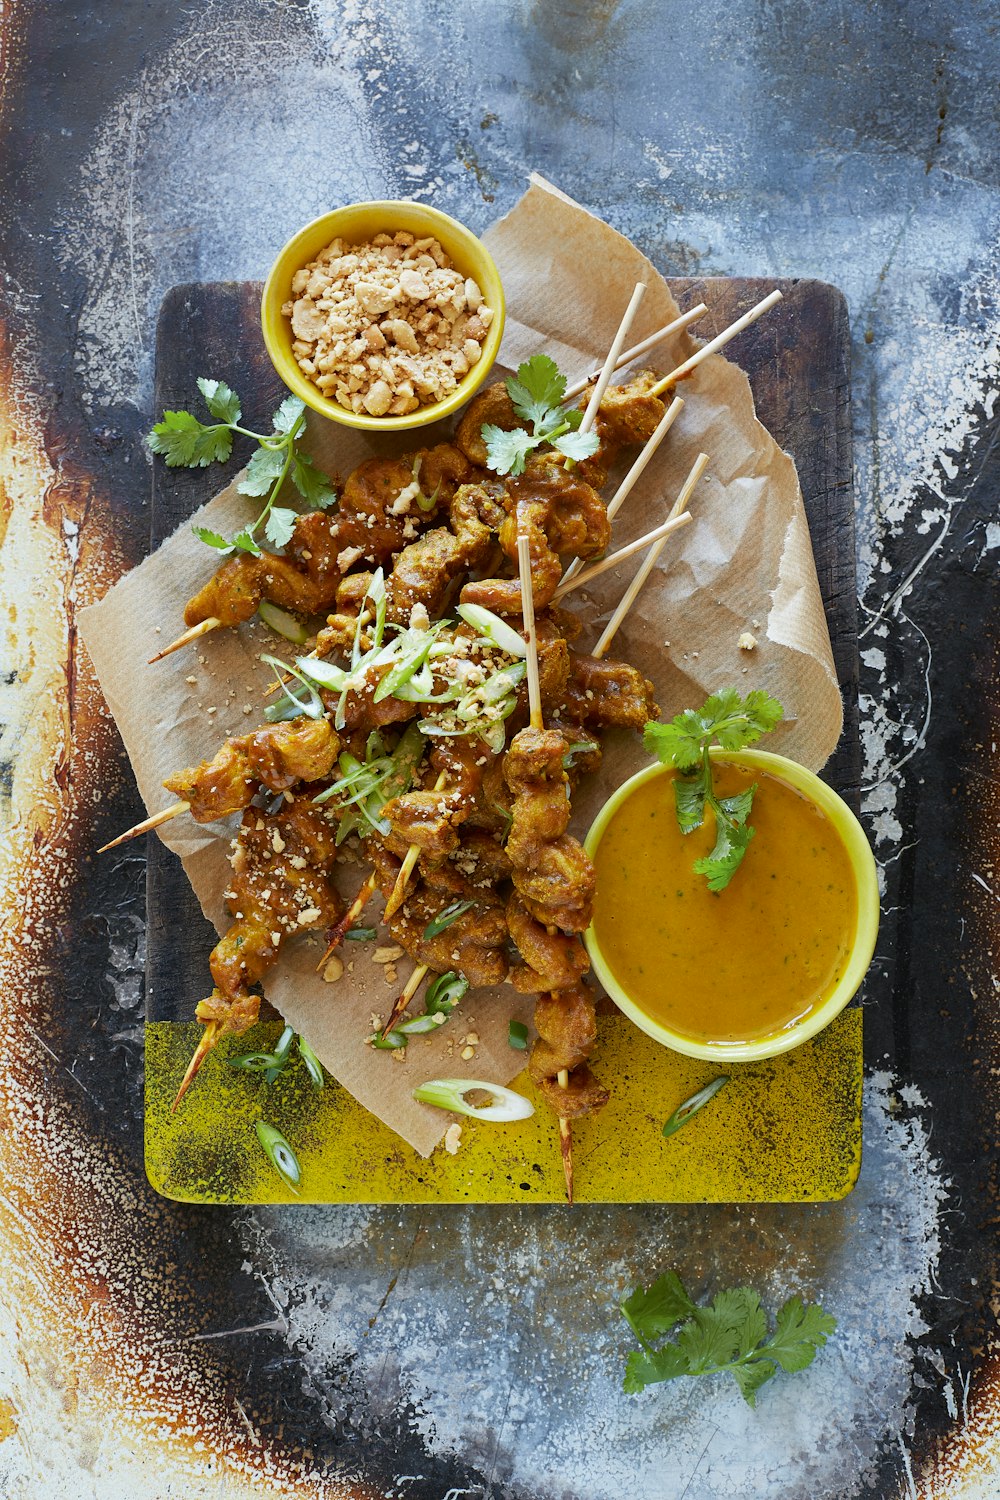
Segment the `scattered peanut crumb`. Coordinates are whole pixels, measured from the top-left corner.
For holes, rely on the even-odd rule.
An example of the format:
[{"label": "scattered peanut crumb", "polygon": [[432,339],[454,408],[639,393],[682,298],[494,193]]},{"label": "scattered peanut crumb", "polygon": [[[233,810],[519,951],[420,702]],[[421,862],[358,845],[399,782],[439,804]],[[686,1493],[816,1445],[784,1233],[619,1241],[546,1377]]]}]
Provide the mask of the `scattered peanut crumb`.
[{"label": "scattered peanut crumb", "polygon": [[405,1062],[406,1058],[406,1048],[404,1046],[392,1050],[390,1055],[398,1062]]},{"label": "scattered peanut crumb", "polygon": [[403,956],[404,950],[398,945],[377,947],[373,955],[373,961],[377,964],[385,965],[393,962]]},{"label": "scattered peanut crumb", "polygon": [[457,1122],[453,1122],[449,1127],[444,1136],[444,1145],[447,1152],[452,1155],[456,1155],[461,1145],[461,1134],[462,1128],[461,1124]]},{"label": "scattered peanut crumb", "polygon": [[738,638],[738,648],[742,651],[751,651],[755,650],[758,644],[757,638],[753,634],[748,631],[743,631]]},{"label": "scattered peanut crumb", "polygon": [[383,971],[385,982],[391,986],[396,986],[398,977],[396,969],[392,965],[387,965]]},{"label": "scattered peanut crumb", "polygon": [[474,1031],[470,1031],[466,1038],[466,1042],[474,1046],[479,1044],[480,1039],[478,1034]]},{"label": "scattered peanut crumb", "polygon": [[466,1045],[460,1054],[462,1059],[467,1061],[474,1057],[475,1053],[474,1047],[470,1045]]},{"label": "scattered peanut crumb", "polygon": [[185,682],[190,685],[195,685],[197,681],[196,677],[192,675],[185,677]]},{"label": "scattered peanut crumb", "polygon": [[342,960],[338,955],[333,955],[327,962],[323,970],[323,978],[325,982],[330,983],[336,982],[342,977],[344,970],[344,965]]}]

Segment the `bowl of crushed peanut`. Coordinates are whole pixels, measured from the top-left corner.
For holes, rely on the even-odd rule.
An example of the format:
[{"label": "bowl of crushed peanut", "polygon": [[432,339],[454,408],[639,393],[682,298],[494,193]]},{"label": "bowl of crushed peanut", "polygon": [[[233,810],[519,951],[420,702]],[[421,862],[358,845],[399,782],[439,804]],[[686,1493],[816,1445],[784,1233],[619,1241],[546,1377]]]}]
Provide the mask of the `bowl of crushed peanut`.
[{"label": "bowl of crushed peanut", "polygon": [[479,239],[455,219],[427,205],[400,200],[349,205],[321,216],[300,230],[282,249],[266,281],[262,299],[262,332],[269,355],[284,383],[312,409],[339,423],[371,430],[398,430],[421,426],[448,416],[470,399],[486,377],[498,354],[504,323],[504,296],[496,265]]}]

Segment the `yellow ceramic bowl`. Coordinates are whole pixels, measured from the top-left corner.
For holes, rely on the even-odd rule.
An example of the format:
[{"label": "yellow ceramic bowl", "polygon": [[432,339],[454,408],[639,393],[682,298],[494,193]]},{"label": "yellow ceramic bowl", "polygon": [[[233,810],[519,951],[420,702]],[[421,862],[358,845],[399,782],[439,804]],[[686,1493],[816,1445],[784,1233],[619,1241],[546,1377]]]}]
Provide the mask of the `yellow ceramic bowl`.
[{"label": "yellow ceramic bowl", "polygon": [[[311,408],[336,422],[380,433],[415,428],[445,418],[467,402],[484,381],[497,356],[504,328],[505,306],[502,285],[495,264],[481,241],[460,223],[440,211],[423,204],[390,200],[349,205],[332,211],[312,221],[291,238],[278,255],[263,289],[261,316],[264,341],[270,357],[284,384]],[[459,272],[476,280],[494,314],[479,360],[446,399],[402,416],[375,417],[367,413],[357,414],[326,398],[299,368],[293,356],[291,322],[281,314],[282,305],[290,298],[292,277],[336,237],[350,244],[364,243],[380,232],[394,233],[400,230],[437,239]]]},{"label": "yellow ceramic bowl", "polygon": [[[596,975],[608,995],[639,1028],[664,1045],[685,1055],[721,1063],[759,1060],[787,1052],[818,1033],[840,1013],[859,989],[874,952],[879,920],[879,895],[875,861],[864,831],[848,805],[817,776],[789,758],[753,749],[737,752],[712,750],[712,757],[757,768],[787,782],[828,817],[845,848],[854,877],[857,900],[857,917],[851,954],[843,976],[826,999],[797,1022],[771,1034],[745,1041],[703,1041],[676,1031],[649,1015],[632,999],[613,974],[591,927],[583,936]],[[637,787],[655,777],[671,775],[670,768],[656,764],[631,777],[606,802],[589,831],[584,847],[592,857],[616,812]]]}]

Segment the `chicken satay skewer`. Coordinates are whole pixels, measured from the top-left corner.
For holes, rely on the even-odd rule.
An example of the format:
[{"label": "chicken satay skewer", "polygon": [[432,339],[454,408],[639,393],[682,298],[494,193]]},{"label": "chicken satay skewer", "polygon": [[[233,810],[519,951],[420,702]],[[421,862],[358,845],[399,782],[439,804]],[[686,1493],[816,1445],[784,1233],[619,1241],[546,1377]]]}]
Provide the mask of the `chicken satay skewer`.
[{"label": "chicken satay skewer", "polygon": [[782,298],[781,290],[775,289],[673,371],[656,384],[648,394],[652,396],[660,396],[680,380],[688,375],[709,356],[722,348],[741,331],[755,322]]},{"label": "chicken satay skewer", "polygon": [[[591,654],[596,660],[602,658],[643,586],[666,544],[667,536],[663,535],[650,549],[640,568],[630,584]],[[680,519],[697,484],[709,461],[708,455],[699,453],[671,510],[671,519]]]},{"label": "chicken satay skewer", "polygon": [[[391,918],[402,904],[406,896],[406,889],[411,875],[419,859],[421,850],[418,844],[414,843],[409,846],[397,876],[395,885],[386,904],[384,915],[384,920]],[[442,770],[437,779],[432,790],[436,792],[444,789],[448,779],[448,770]]]},{"label": "chicken satay skewer", "polygon": [[[530,560],[530,542],[528,537],[520,535],[517,542],[518,560],[522,599],[523,624],[527,647],[526,665],[531,728],[540,730],[544,727],[537,653],[537,641]],[[566,1184],[568,1203],[573,1203],[572,1130],[567,1116],[559,1115],[560,1145]],[[569,1071],[564,1068],[557,1073],[557,1081],[560,1088],[569,1089]],[[550,934],[555,932],[555,927],[550,927]]]},{"label": "chicken satay skewer", "polygon": [[[684,406],[683,399],[675,396],[649,439],[642,449],[607,506],[607,515],[609,522],[613,519],[652,458]],[[578,576],[584,565],[580,559],[576,557],[564,572],[560,587],[564,589],[571,579]]]},{"label": "chicken satay skewer", "polygon": [[[700,303],[618,356],[613,373],[621,371],[657,346],[672,334],[682,331],[708,311],[706,303]],[[579,379],[568,387],[563,399],[570,400],[582,393],[592,381],[598,377],[599,371],[594,372]]]},{"label": "chicken satay skewer", "polygon": [[199,623],[191,627],[167,646],[147,660],[149,665],[162,659],[202,636],[220,627],[223,622],[214,616],[205,619]]},{"label": "chicken satay skewer", "polygon": [[329,943],[316,967],[316,972],[321,972],[343,940],[346,934],[360,915],[377,888],[377,874],[373,871],[360,888],[344,915],[332,930]]}]

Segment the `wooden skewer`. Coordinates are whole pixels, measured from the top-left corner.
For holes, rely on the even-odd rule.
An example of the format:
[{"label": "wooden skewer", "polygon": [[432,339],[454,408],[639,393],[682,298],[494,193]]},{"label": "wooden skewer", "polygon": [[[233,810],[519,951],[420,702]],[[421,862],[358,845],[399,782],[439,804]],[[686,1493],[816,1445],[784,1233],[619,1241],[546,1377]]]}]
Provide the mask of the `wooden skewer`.
[{"label": "wooden skewer", "polygon": [[[607,514],[609,521],[613,519],[652,458],[685,404],[683,399],[675,396],[652,434],[619,486],[607,507]],[[577,576],[583,567],[581,559],[577,558],[567,567],[560,584],[560,589],[564,589],[571,579]]]},{"label": "wooden skewer", "polygon": [[742,330],[751,325],[782,298],[781,290],[776,289],[763,299],[653,387],[649,395],[659,396],[678,381],[686,376],[708,357],[723,347]]},{"label": "wooden skewer", "polygon": [[629,303],[608,353],[578,430],[582,433],[588,433],[593,425],[602,399],[609,384],[619,359],[624,342],[646,290],[646,283],[641,281],[636,284]]},{"label": "wooden skewer", "polygon": [[377,878],[374,870],[366,880],[343,916],[333,929],[330,943],[316,967],[316,973],[321,971],[344,939],[345,935],[373,895],[377,885]]},{"label": "wooden skewer", "polygon": [[647,534],[623,546],[615,552],[606,556],[571,578],[566,577],[554,593],[553,602],[557,603],[568,593],[586,584],[635,553],[654,543],[664,539],[673,531],[690,523],[693,517],[686,513],[671,516]]},{"label": "wooden skewer", "polygon": [[[609,623],[591,654],[596,659],[602,658],[650,573],[666,543],[668,537],[664,536],[651,547],[646,558],[619,603]],[[696,459],[672,508],[668,520],[679,519],[685,510],[691,495],[709,461],[708,455],[700,453]]]},{"label": "wooden skewer", "polygon": [[[420,856],[420,845],[410,844],[398,873],[394,887],[386,904],[383,920],[391,918],[403,903],[405,899],[408,882]],[[432,790],[439,791],[443,789],[447,781],[447,771],[441,771]]]},{"label": "wooden skewer", "polygon": [[[527,644],[527,673],[531,728],[543,729],[543,720],[537,654],[537,640],[535,622],[529,539],[522,534],[517,541],[517,545],[524,632]],[[569,1119],[559,1115],[560,1145],[567,1191],[567,1202],[573,1203],[572,1133]],[[558,1071],[557,1078],[560,1087],[567,1090],[569,1082],[568,1070]]]},{"label": "wooden skewer", "polygon": [[198,624],[192,627],[163,649],[148,659],[150,664],[157,662],[203,635],[221,626],[222,621],[215,617],[209,617]]},{"label": "wooden skewer", "polygon": [[190,810],[190,803],[184,800],[180,800],[162,811],[143,820],[99,849],[97,853],[102,853],[163,824],[168,821]]},{"label": "wooden skewer", "polygon": [[[618,358],[615,368],[615,373],[619,372],[650,351],[672,334],[683,330],[703,315],[708,310],[706,304],[700,303],[623,353]],[[591,382],[598,377],[599,372],[595,371],[581,378],[568,387],[563,400],[569,400],[581,394]]]},{"label": "wooden skewer", "polygon": [[205,1025],[202,1036],[192,1057],[171,1108],[171,1113],[175,1113],[180,1103],[208,1054],[220,1039],[222,1032],[221,1022],[214,1020]]},{"label": "wooden skewer", "polygon": [[388,1020],[380,1033],[383,1038],[391,1031],[406,1009],[430,969],[426,964],[420,964],[413,970],[404,988],[394,1004]]}]

